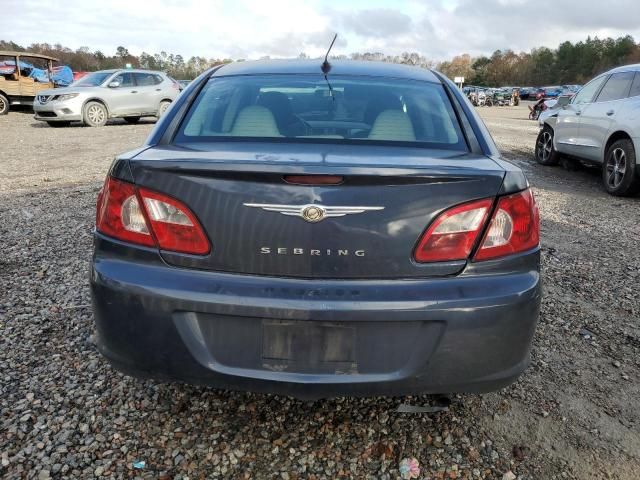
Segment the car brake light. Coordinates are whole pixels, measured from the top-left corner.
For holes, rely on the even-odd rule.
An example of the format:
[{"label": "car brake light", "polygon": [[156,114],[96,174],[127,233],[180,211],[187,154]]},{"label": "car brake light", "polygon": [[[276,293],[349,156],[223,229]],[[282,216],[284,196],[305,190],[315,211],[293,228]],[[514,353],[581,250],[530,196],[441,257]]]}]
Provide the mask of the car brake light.
[{"label": "car brake light", "polygon": [[436,218],[422,236],[414,253],[415,260],[419,263],[461,260],[468,258],[482,229],[486,223],[486,219],[493,203],[493,199],[485,199],[456,206],[445,211]]},{"label": "car brake light", "polygon": [[96,229],[102,233],[120,240],[147,246],[156,246],[156,242],[150,234],[149,227],[139,202],[134,185],[116,180],[108,176],[98,196],[96,219]]},{"label": "car brake light", "polygon": [[518,193],[498,198],[497,204],[482,240],[478,242],[478,237],[487,224],[487,219],[493,203],[493,199],[485,199],[456,206],[445,211],[436,218],[422,236],[414,253],[415,260],[420,263],[462,260],[469,258],[476,244],[480,245],[474,257],[475,261],[489,260],[530,250],[539,246],[539,213],[532,191],[528,189]]},{"label": "car brake light", "polygon": [[143,200],[146,212],[154,234],[161,249],[166,250],[200,255],[207,254],[210,250],[209,242],[194,214],[183,204],[177,200],[162,194],[145,189],[140,187],[139,193]]},{"label": "car brake light", "polygon": [[516,194],[500,198],[486,233],[474,259],[479,261],[493,259],[533,249],[539,245],[539,212],[533,194],[529,188]]},{"label": "car brake light", "polygon": [[201,255],[210,252],[210,244],[195,215],[182,203],[172,198],[154,191],[136,187],[128,183],[108,177],[98,197],[96,220],[96,228],[99,232],[117,239],[145,246],[154,246],[164,250]]}]

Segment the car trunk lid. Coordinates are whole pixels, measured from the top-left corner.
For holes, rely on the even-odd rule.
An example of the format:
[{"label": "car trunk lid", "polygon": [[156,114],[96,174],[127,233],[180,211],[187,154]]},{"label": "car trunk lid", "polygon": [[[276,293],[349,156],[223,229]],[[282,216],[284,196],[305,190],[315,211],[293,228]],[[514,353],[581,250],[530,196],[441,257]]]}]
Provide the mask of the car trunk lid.
[{"label": "car trunk lid", "polygon": [[[174,266],[245,274],[313,278],[403,278],[452,275],[461,271],[466,262],[460,261],[419,264],[413,260],[413,251],[422,233],[433,219],[445,209],[464,202],[496,196],[502,184],[504,171],[496,162],[482,156],[451,151],[410,148],[310,144],[222,143],[190,144],[188,148],[176,146],[157,146],[143,151],[130,162],[136,184],[173,196],[186,204],[198,218],[212,243],[212,252],[204,257],[162,251],[161,255],[167,263]],[[290,176],[328,175],[339,178],[339,184],[301,184],[285,177]]]}]

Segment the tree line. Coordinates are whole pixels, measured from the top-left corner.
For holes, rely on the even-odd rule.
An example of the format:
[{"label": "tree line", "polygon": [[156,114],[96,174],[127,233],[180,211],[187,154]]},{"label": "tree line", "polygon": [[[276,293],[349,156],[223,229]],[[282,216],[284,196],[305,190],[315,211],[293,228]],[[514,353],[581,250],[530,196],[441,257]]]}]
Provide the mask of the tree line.
[{"label": "tree line", "polygon": [[[450,77],[464,76],[467,84],[482,86],[528,85],[535,86],[558,84],[582,84],[597,74],[615,66],[631,63],[640,63],[640,46],[631,35],[618,38],[591,38],[575,43],[567,41],[562,43],[555,50],[545,47],[535,48],[528,52],[517,53],[511,50],[497,50],[490,56],[473,57],[468,54],[459,55],[448,61],[435,62],[416,52],[406,52],[399,55],[388,55],[378,52],[355,53],[333,57],[347,59],[391,62],[438,69]],[[137,56],[130,53],[126,47],[119,46],[113,55],[108,55],[99,50],[91,51],[90,47],[81,47],[75,50],[57,44],[37,43],[24,47],[13,42],[0,40],[0,50],[28,51],[53,56],[76,71],[91,71],[113,68],[124,68],[128,63],[134,67],[165,71],[176,79],[192,79],[211,66],[243,60],[237,59],[193,56],[187,59],[183,55],[163,52],[152,54],[144,52]],[[305,53],[301,53],[299,58],[309,58]]]}]

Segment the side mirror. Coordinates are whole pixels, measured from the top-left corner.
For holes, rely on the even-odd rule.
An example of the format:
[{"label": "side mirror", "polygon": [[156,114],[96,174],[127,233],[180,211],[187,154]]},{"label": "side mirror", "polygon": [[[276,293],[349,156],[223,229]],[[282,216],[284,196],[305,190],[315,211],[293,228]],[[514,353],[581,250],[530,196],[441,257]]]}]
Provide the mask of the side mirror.
[{"label": "side mirror", "polygon": [[120,86],[120,82],[117,81],[113,81],[108,84],[109,89],[110,88],[118,88]]}]

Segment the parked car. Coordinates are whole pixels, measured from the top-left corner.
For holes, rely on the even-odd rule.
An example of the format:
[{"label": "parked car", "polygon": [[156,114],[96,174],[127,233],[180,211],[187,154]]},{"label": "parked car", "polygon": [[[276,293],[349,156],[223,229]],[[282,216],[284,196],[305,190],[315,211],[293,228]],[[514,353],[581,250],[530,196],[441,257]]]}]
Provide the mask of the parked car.
[{"label": "parked car", "polygon": [[136,123],[144,116],[161,116],[180,92],[177,83],[161,72],[131,69],[118,69],[93,72],[81,78],[66,88],[40,91],[33,103],[36,120],[44,121],[52,127],[64,127],[75,121],[80,121],[89,126],[96,127],[105,125],[110,118],[122,118],[129,123]]},{"label": "parked car", "polygon": [[[54,88],[54,83],[51,77],[54,63],[59,60],[49,56],[25,52],[0,51],[0,116],[8,113],[11,105],[31,104],[36,95],[41,91]],[[44,75],[33,76],[34,64],[39,64],[39,69]]]},{"label": "parked car", "polygon": [[559,96],[563,93],[563,88],[559,86],[548,86],[543,88],[545,98],[555,98]]},{"label": "parked car", "polygon": [[181,95],[147,140],[144,148],[117,157],[99,194],[91,282],[98,348],[116,367],[137,376],[195,382],[222,388],[277,392],[308,398],[332,396],[489,391],[511,383],[526,368],[541,301],[538,210],[522,170],[501,158],[484,125],[457,86],[441,74],[420,68],[385,63],[336,61],[327,66],[311,60],[242,62],[215,67],[198,78],[191,95]]},{"label": "parked car", "polygon": [[638,113],[640,109],[640,63],[614,69],[595,78],[581,89],[572,99],[570,103],[546,119],[542,125],[536,143],[536,160],[543,165],[556,165],[559,161],[560,155],[564,154],[601,167],[604,187],[611,195],[632,195],[640,189],[636,156],[636,152],[640,151],[640,125]]},{"label": "parked car", "polygon": [[520,96],[521,100],[530,100],[532,94],[535,89],[531,87],[524,87],[520,88]]}]

